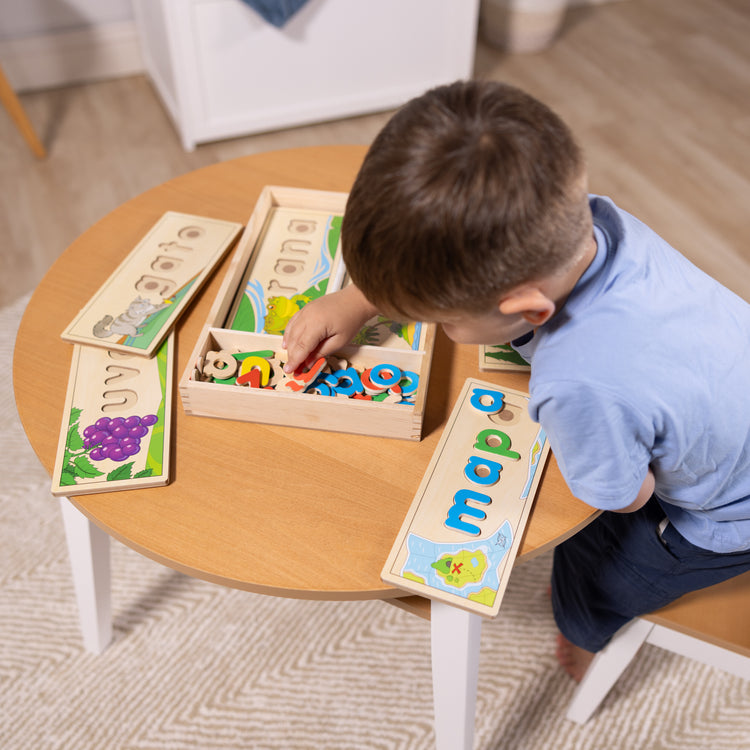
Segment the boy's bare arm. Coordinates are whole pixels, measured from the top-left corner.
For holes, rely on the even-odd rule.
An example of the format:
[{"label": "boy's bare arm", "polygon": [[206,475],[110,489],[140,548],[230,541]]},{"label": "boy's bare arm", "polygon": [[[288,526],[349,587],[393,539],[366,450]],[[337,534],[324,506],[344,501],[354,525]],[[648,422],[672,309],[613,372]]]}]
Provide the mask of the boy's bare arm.
[{"label": "boy's bare arm", "polygon": [[321,356],[327,355],[348,344],[368,319],[376,315],[378,311],[369,303],[356,286],[351,284],[338,292],[323,296],[305,305],[287,324],[282,343],[288,354],[288,359],[284,368],[286,372],[292,372]]},{"label": "boy's bare arm", "polygon": [[649,469],[645,480],[635,500],[629,505],[624,508],[616,510],[615,512],[624,513],[634,512],[644,506],[652,496],[655,488],[655,480],[654,475],[650,469]]}]

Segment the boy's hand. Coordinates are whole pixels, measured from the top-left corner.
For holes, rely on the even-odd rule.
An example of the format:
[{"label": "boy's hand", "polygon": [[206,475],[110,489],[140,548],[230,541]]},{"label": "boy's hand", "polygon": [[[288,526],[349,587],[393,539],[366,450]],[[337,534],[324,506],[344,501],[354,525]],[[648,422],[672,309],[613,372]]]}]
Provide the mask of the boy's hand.
[{"label": "boy's hand", "polygon": [[283,370],[289,374],[302,366],[312,364],[319,356],[325,356],[348,344],[368,319],[377,314],[377,309],[372,306],[355,286],[351,284],[340,291],[323,296],[305,305],[287,324],[281,345],[287,350],[288,358]]}]

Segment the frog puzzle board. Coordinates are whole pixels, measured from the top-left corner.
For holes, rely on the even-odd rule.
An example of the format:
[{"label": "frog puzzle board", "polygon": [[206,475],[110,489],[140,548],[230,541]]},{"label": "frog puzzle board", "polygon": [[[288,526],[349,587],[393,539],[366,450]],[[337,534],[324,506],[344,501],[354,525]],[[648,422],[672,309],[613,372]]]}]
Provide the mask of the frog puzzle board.
[{"label": "frog puzzle board", "polygon": [[281,335],[292,316],[305,304],[329,292],[340,288],[344,270],[341,260],[340,241],[342,213],[306,208],[275,206],[269,209],[264,226],[229,314],[225,327],[232,330]]},{"label": "frog puzzle board", "polygon": [[479,346],[479,370],[484,371],[530,371],[530,364],[508,343],[504,344],[492,345],[483,345]]},{"label": "frog puzzle board", "polygon": [[188,214],[167,211],[127,256],[63,332],[61,337],[67,341],[151,357],[164,340],[175,322],[242,229],[242,224]]},{"label": "frog puzzle board", "polygon": [[[268,211],[264,224],[226,320],[225,328],[230,330],[277,335],[282,335],[290,318],[307,303],[327,293],[338,291],[349,282],[341,256],[341,232],[343,212],[286,206],[272,206]],[[422,323],[394,321],[383,316],[376,316],[366,322],[351,344],[419,350],[422,330]]]},{"label": "frog puzzle board", "polygon": [[153,358],[147,359],[128,353],[78,345],[74,348],[51,490],[55,496],[72,496],[99,492],[160,486],[168,483],[173,379],[174,334],[170,334]]},{"label": "frog puzzle board", "polygon": [[548,441],[542,428],[530,419],[527,411],[528,395],[469,377],[462,390],[381,574],[383,581],[420,595],[440,600],[488,617],[497,615],[549,451]]}]

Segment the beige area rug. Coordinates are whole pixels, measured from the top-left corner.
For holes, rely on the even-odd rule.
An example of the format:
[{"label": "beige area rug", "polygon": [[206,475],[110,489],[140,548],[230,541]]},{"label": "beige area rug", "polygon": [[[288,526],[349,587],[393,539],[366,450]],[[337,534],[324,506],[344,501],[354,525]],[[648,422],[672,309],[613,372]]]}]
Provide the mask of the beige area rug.
[{"label": "beige area rug", "polygon": [[[48,493],[49,480],[25,439],[14,407],[10,378],[13,341],[25,299],[0,311],[0,365],[6,376],[0,389],[0,452],[3,478],[0,499],[0,747],[4,750],[211,750],[218,748],[265,750],[427,750],[433,747],[429,624],[382,602],[334,603],[276,599],[223,588],[173,572],[113,541],[112,548],[115,641],[102,656],[83,651],[58,504]],[[551,558],[545,556],[516,567],[498,619],[483,625],[475,745],[480,750],[561,750],[589,748],[607,750],[739,750],[750,747],[750,683],[648,646],[643,649],[594,718],[583,728],[564,720],[564,712],[574,686],[557,667],[553,653],[555,630],[546,593]]]}]

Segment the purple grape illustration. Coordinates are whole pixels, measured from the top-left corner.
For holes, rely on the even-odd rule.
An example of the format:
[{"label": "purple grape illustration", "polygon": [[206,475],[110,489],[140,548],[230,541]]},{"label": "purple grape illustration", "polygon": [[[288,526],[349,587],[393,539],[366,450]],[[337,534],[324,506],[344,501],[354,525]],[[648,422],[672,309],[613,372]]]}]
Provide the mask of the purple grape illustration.
[{"label": "purple grape illustration", "polygon": [[141,417],[137,416],[108,418],[104,416],[83,430],[83,448],[90,451],[89,456],[91,460],[96,461],[107,459],[118,462],[124,461],[138,453],[141,448],[141,439],[147,435],[150,427],[157,423],[158,417],[152,413]]}]

